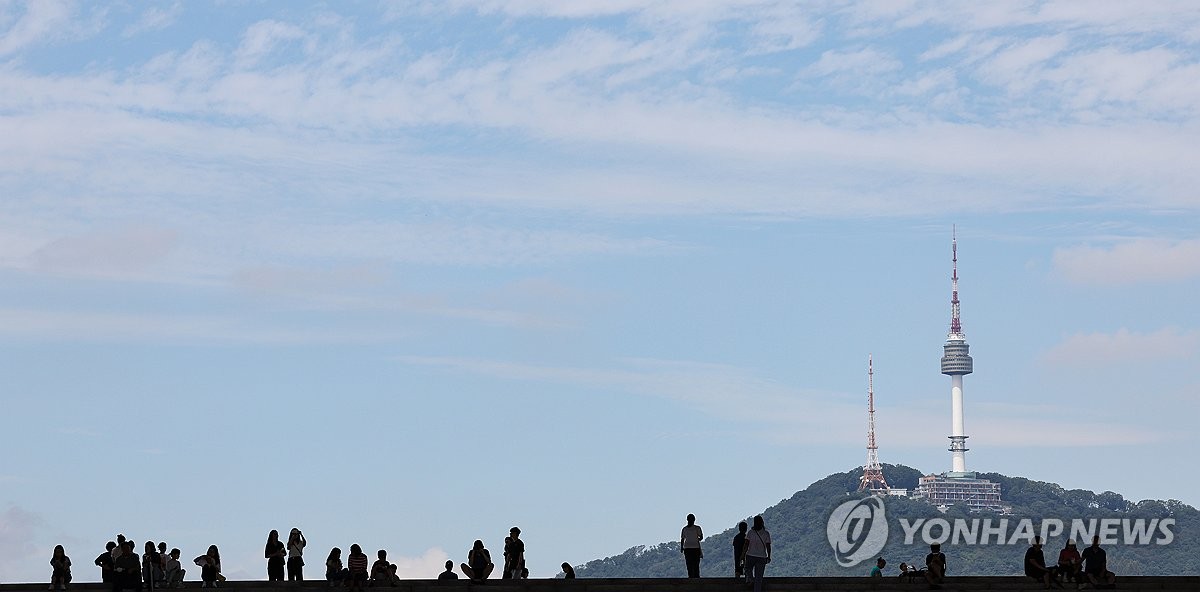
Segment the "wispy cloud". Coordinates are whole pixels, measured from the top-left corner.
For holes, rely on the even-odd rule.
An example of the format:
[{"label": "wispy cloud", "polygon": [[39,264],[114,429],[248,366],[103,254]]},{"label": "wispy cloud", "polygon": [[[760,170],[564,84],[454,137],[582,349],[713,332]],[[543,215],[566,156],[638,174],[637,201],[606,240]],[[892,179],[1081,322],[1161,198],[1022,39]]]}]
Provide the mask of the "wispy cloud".
[{"label": "wispy cloud", "polygon": [[[441,367],[509,380],[564,384],[590,389],[606,389],[673,400],[725,421],[760,426],[756,433],[769,440],[786,445],[816,443],[854,445],[865,444],[864,396],[822,391],[786,385],[745,368],[698,362],[637,359],[619,361],[611,368],[549,366],[494,360],[449,357],[403,356],[398,360],[406,364]],[[970,433],[989,446],[1012,448],[1039,447],[1050,443],[1061,446],[1138,445],[1163,439],[1164,434],[1099,419],[1069,416],[1068,408],[1032,412],[1027,408],[991,408]],[[933,436],[926,430],[913,430],[948,411],[930,401],[924,404],[880,407],[880,434],[890,447],[921,447],[944,442],[942,435]],[[1039,418],[1048,414],[1065,418],[1050,422]]]},{"label": "wispy cloud", "polygon": [[34,251],[29,257],[34,269],[52,272],[64,272],[88,275],[119,275],[143,272],[152,266],[165,260],[178,241],[178,233],[171,230],[145,227],[124,229],[114,232],[102,232],[63,237],[52,241]]},{"label": "wispy cloud", "polygon": [[104,312],[69,310],[44,310],[28,308],[0,308],[0,337],[19,338],[25,341],[61,341],[107,343],[211,344],[250,344],[295,345],[341,343],[374,343],[392,340],[407,334],[404,330],[384,327],[358,328],[344,326],[334,330],[310,324],[302,326],[269,324],[239,315],[127,312]]},{"label": "wispy cloud", "polygon": [[1171,361],[1193,358],[1200,352],[1200,331],[1165,328],[1150,333],[1139,333],[1123,328],[1113,333],[1089,333],[1072,335],[1043,353],[1040,359],[1047,364],[1062,364],[1074,366],[1103,368],[1154,361]]},{"label": "wispy cloud", "polygon": [[786,432],[788,439],[800,438],[806,441],[817,441],[859,431],[849,423],[859,416],[858,409],[845,395],[791,387],[746,369],[728,365],[699,362],[651,359],[628,359],[619,361],[616,368],[599,368],[541,365],[473,358],[417,356],[402,356],[397,359],[404,364],[440,367],[511,380],[557,383],[590,388],[613,389],[622,392],[664,398],[676,401],[716,417],[738,422],[750,422],[779,428],[779,436]]},{"label": "wispy cloud", "polygon": [[[75,27],[74,3],[66,0],[46,0],[32,3],[7,3],[0,7],[0,33],[0,56],[12,54],[28,47],[67,37]],[[24,12],[17,12],[17,6],[25,7]]]},{"label": "wispy cloud", "polygon": [[1110,246],[1080,246],[1061,248],[1054,251],[1053,260],[1056,274],[1072,282],[1087,285],[1126,285],[1150,282],[1172,282],[1185,281],[1200,276],[1200,239],[1190,239],[1173,241],[1161,239],[1137,239],[1122,241]]},{"label": "wispy cloud", "polygon": [[183,13],[183,3],[177,1],[167,5],[153,5],[146,7],[136,22],[125,27],[122,31],[122,36],[128,38],[147,32],[162,30],[174,24]]}]

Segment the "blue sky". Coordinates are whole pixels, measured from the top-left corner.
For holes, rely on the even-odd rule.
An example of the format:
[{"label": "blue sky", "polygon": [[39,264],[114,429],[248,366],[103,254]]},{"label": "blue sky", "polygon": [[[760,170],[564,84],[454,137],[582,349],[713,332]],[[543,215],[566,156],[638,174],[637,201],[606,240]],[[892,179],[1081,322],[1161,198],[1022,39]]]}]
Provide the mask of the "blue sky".
[{"label": "blue sky", "polygon": [[0,464],[0,581],[42,581],[53,545],[65,544],[81,581],[98,578],[89,562],[116,533],[165,541],[193,556],[218,543],[231,578],[265,578],[261,549],[268,530],[300,527],[309,535],[310,578],[331,546],[387,549],[406,577],[431,577],[448,556],[460,562],[476,537],[497,551],[509,526],[522,526],[534,576],[675,536],[690,511],[714,533],[827,475],[864,462],[866,357],[874,355],[880,458],[933,472],[949,469],[949,381],[937,368],[949,321],[950,229],[958,227],[963,324],[977,364],[965,383],[969,468],[1060,482],[1064,486],[1200,504],[1190,454],[1197,446],[1200,256],[1200,7],[1193,2],[966,2],[572,1],[84,3],[0,1],[0,372],[5,421]]}]

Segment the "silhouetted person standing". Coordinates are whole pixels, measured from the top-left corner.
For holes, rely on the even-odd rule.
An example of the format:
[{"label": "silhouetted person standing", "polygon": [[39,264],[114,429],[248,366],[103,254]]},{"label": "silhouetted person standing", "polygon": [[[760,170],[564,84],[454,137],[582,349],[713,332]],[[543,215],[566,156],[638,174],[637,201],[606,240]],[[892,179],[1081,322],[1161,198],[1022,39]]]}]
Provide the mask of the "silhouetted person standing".
[{"label": "silhouetted person standing", "polygon": [[289,581],[303,581],[303,550],[306,545],[306,541],[301,531],[297,528],[292,528],[290,532],[287,547],[287,572]]},{"label": "silhouetted person standing", "polygon": [[744,554],[745,542],[748,526],[744,520],[738,523],[738,531],[733,540],[733,555],[734,577],[739,578],[744,575],[744,569],[745,559]]},{"label": "silhouetted person standing", "polygon": [[687,569],[687,578],[700,578],[700,561],[702,557],[701,541],[704,537],[701,527],[695,524],[696,518],[693,513],[686,516],[687,524],[681,531],[680,550],[684,555]]},{"label": "silhouetted person standing", "polygon": [[114,566],[113,551],[117,546],[115,542],[109,541],[106,545],[106,551],[98,556],[94,561],[95,565],[101,568],[102,578],[102,582],[111,584],[113,580],[113,568]]},{"label": "silhouetted person standing", "polygon": [[286,554],[286,548],[283,542],[279,538],[279,534],[277,530],[270,530],[264,552],[264,556],[267,560],[267,565],[268,581],[272,582],[284,580],[284,573]]},{"label": "silhouetted person standing", "polygon": [[521,579],[522,570],[525,568],[525,560],[524,555],[525,549],[524,542],[519,538],[521,532],[519,528],[514,526],[510,530],[509,537],[506,538],[505,551],[505,571],[502,577],[504,579]]},{"label": "silhouetted person standing", "polygon": [[745,569],[747,577],[753,576],[753,592],[762,592],[762,583],[766,565],[771,561],[771,536],[765,527],[765,523],[761,514],[754,517],[752,528],[746,537],[745,560]]}]

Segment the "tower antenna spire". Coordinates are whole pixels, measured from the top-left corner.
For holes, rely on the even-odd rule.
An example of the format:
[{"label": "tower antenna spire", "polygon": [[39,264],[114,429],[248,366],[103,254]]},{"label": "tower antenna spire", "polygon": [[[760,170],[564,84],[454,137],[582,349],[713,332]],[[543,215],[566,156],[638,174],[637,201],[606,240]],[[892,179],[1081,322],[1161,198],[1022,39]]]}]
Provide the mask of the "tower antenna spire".
[{"label": "tower antenna spire", "polygon": [[868,366],[868,418],[867,461],[864,467],[864,472],[860,482],[859,491],[868,490],[885,492],[890,489],[883,475],[881,465],[878,458],[875,434],[875,417],[873,385],[873,359],[869,353]]},{"label": "tower antenna spire", "polygon": [[957,254],[956,227],[952,226],[952,314],[950,330],[950,335],[962,335],[961,321],[960,316],[960,303],[958,293]]}]

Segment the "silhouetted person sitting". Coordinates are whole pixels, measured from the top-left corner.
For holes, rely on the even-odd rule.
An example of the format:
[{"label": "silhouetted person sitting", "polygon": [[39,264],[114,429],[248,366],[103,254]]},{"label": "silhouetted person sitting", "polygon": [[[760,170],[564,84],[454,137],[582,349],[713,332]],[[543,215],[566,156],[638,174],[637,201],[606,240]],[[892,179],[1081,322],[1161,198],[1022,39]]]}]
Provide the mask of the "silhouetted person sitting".
[{"label": "silhouetted person sitting", "polygon": [[1032,544],[1026,552],[1024,559],[1024,573],[1035,580],[1041,582],[1046,589],[1050,588],[1052,583],[1060,587],[1062,586],[1054,576],[1055,575],[1051,568],[1046,565],[1040,536],[1035,536]]},{"label": "silhouetted person sitting", "polygon": [[1073,540],[1068,539],[1064,548],[1060,551],[1057,564],[1059,574],[1063,579],[1078,583],[1082,581],[1082,559]]},{"label": "silhouetted person sitting", "polygon": [[377,553],[377,560],[372,564],[370,572],[370,585],[390,585],[390,578],[389,569],[390,565],[386,558],[386,550],[381,549]]},{"label": "silhouetted person sitting", "polygon": [[343,585],[348,576],[348,572],[344,567],[341,558],[341,550],[337,547],[333,547],[328,556],[326,562],[326,579],[330,587]]},{"label": "silhouetted person sitting", "polygon": [[166,566],[164,572],[166,587],[171,587],[175,588],[182,587],[183,580],[186,572],[182,567],[179,560],[181,552],[178,548],[173,548],[167,556]]},{"label": "silhouetted person sitting", "polygon": [[157,550],[153,541],[146,541],[144,548],[142,567],[142,574],[143,582],[147,584],[160,582],[163,580],[162,565],[162,560],[161,556]]},{"label": "silhouetted person sitting", "polygon": [[362,552],[361,547],[357,544],[352,544],[347,559],[347,567],[348,571],[346,575],[349,588],[352,590],[357,590],[361,591],[368,578],[368,557]]},{"label": "silhouetted person sitting", "polygon": [[225,579],[221,572],[221,564],[219,550],[216,545],[210,545],[205,554],[194,559],[194,563],[201,568],[202,588],[217,587],[217,582]]},{"label": "silhouetted person sitting", "polygon": [[898,575],[899,578],[909,581],[925,579],[925,570],[913,567],[904,562],[902,562],[899,567],[900,572]]},{"label": "silhouetted person sitting", "polygon": [[70,559],[65,553],[65,548],[61,545],[57,545],[53,550],[52,557],[50,561],[52,568],[51,589],[65,590],[72,580]]},{"label": "silhouetted person sitting", "polygon": [[458,578],[457,574],[453,572],[454,566],[453,560],[447,560],[445,564],[445,571],[440,574],[437,579],[440,580],[457,580]]},{"label": "silhouetted person sitting", "polygon": [[882,578],[883,574],[882,572],[884,567],[886,566],[886,561],[883,557],[878,558],[875,566],[871,569],[870,573],[870,577],[875,578]]},{"label": "silhouetted person sitting", "polygon": [[561,568],[564,574],[564,579],[575,579],[576,577],[575,572],[572,566],[568,562],[562,563]]},{"label": "silhouetted person sitting", "polygon": [[494,568],[490,555],[488,551],[481,540],[476,540],[471,550],[468,554],[468,562],[460,564],[460,569],[467,578],[475,582],[481,582],[487,579]]},{"label": "silhouetted person sitting", "polygon": [[134,551],[134,542],[127,541],[121,546],[122,550],[114,563],[114,583],[113,590],[118,591],[135,591],[141,589],[140,566],[140,558]]},{"label": "silhouetted person sitting", "polygon": [[931,544],[930,548],[931,552],[926,556],[926,569],[924,573],[926,580],[932,589],[940,588],[945,576],[947,568],[946,556],[940,551],[940,544]]},{"label": "silhouetted person sitting", "polygon": [[1105,551],[1099,546],[1100,536],[1094,536],[1091,546],[1082,551],[1081,557],[1084,563],[1084,573],[1092,585],[1098,587],[1112,587],[1115,583],[1115,574],[1107,569],[1107,560]]}]

